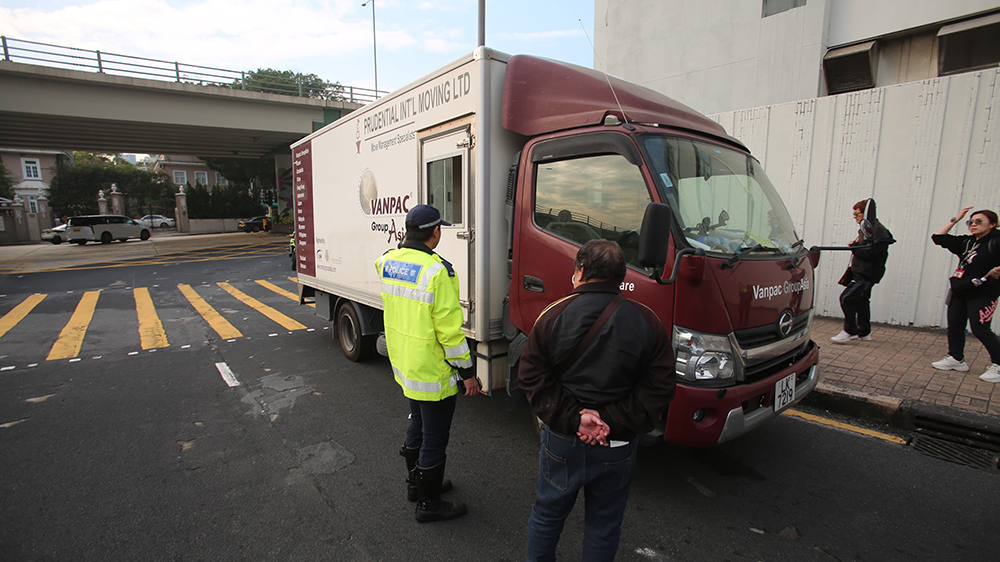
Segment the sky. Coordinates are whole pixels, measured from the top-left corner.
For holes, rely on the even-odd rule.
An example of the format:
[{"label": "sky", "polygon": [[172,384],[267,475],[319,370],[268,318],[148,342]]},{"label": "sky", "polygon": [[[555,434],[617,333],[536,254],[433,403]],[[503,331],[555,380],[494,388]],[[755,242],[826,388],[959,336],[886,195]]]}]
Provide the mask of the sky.
[{"label": "sky", "polygon": [[[251,70],[264,67],[315,74],[328,81],[368,88],[374,87],[372,5],[361,7],[363,0],[0,0],[0,36],[91,50],[235,70]],[[478,37],[477,18],[478,0],[375,0],[378,88],[392,91],[474,50]],[[533,54],[593,68],[593,53],[587,34],[593,39],[594,0],[487,0],[486,45],[509,54]]]}]

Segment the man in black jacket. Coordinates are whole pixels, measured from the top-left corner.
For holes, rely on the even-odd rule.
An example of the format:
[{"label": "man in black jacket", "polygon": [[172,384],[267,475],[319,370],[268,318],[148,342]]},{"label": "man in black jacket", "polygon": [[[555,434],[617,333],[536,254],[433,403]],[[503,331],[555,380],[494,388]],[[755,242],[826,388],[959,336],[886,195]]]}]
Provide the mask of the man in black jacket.
[{"label": "man in black jacket", "polygon": [[860,225],[865,218],[871,230],[864,228],[859,229],[857,240],[850,243],[852,254],[849,271],[841,282],[847,286],[840,296],[841,307],[845,317],[843,331],[830,339],[835,343],[846,343],[860,340],[871,341],[870,310],[871,289],[884,277],[889,245],[895,243],[891,233],[877,219],[875,202],[872,198],[857,202],[853,207],[854,218]]},{"label": "man in black jacket", "polygon": [[617,243],[605,240],[590,240],[579,250],[574,263],[573,292],[545,309],[533,327],[520,360],[518,380],[536,414],[542,421],[536,500],[527,526],[528,561],[553,561],[560,533],[581,488],[585,491],[584,561],[614,560],[617,551],[625,509],[635,469],[638,434],[649,432],[674,395],[676,376],[670,335],[650,308],[622,297],[618,289],[627,272],[622,251]]}]

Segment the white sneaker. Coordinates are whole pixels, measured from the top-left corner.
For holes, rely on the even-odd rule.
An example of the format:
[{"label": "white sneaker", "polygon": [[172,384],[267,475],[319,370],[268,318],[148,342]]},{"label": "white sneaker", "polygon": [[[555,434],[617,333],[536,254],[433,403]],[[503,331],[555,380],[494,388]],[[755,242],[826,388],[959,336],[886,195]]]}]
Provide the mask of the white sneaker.
[{"label": "white sneaker", "polygon": [[842,330],[840,333],[830,338],[835,343],[846,343],[850,341],[859,339],[858,335],[853,335],[846,332]]},{"label": "white sneaker", "polygon": [[996,364],[991,364],[987,369],[979,378],[984,381],[994,383],[1000,383],[1000,365]]},{"label": "white sneaker", "polygon": [[963,372],[968,371],[969,367],[965,361],[958,361],[949,355],[939,361],[933,362],[932,365],[935,369],[942,370],[953,370]]},{"label": "white sneaker", "polygon": [[871,335],[869,334],[870,335],[862,336],[859,339],[862,341],[871,341],[872,339]]}]

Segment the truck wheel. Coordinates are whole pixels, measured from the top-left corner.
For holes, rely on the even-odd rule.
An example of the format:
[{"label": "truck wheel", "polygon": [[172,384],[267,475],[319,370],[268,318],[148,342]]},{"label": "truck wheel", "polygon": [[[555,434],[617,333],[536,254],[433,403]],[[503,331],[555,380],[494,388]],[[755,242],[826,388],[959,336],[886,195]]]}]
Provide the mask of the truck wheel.
[{"label": "truck wheel", "polygon": [[361,332],[361,323],[351,303],[346,301],[338,308],[334,333],[345,356],[350,360],[354,362],[362,361],[370,357],[375,345],[375,338],[371,336],[363,336]]},{"label": "truck wheel", "polygon": [[108,244],[112,242],[112,235],[108,232],[106,231],[101,234],[101,238],[100,240],[102,244]]},{"label": "truck wheel", "polygon": [[140,240],[145,241],[149,239],[150,237],[150,233],[147,229],[143,229],[140,234]]}]

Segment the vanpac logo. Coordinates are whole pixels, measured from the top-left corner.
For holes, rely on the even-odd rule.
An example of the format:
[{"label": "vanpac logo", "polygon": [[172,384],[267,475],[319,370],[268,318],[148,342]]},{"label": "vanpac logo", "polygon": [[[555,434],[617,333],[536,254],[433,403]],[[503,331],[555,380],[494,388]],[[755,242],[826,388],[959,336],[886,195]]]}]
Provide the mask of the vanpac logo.
[{"label": "vanpac logo", "polygon": [[753,291],[753,298],[760,300],[765,299],[770,300],[781,295],[801,292],[810,288],[810,284],[808,279],[804,278],[798,281],[785,281],[783,284],[770,286],[761,286],[755,285],[752,287]]},{"label": "vanpac logo", "polygon": [[[398,196],[379,197],[377,180],[372,170],[365,170],[359,182],[359,204],[365,215],[373,217],[382,217],[390,215],[405,215],[409,210],[410,194]],[[390,223],[380,222],[376,220],[371,223],[372,232],[379,232],[387,234],[387,243],[402,241],[405,230],[402,225],[397,229],[394,218],[390,218]]]}]

